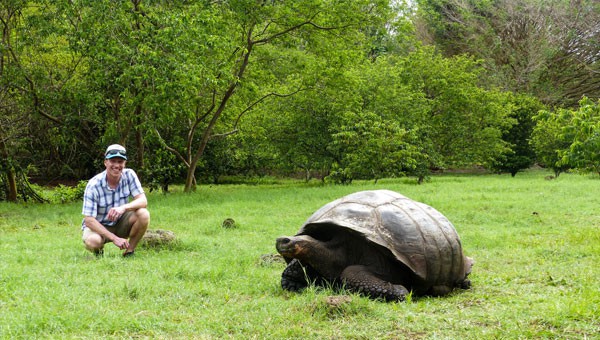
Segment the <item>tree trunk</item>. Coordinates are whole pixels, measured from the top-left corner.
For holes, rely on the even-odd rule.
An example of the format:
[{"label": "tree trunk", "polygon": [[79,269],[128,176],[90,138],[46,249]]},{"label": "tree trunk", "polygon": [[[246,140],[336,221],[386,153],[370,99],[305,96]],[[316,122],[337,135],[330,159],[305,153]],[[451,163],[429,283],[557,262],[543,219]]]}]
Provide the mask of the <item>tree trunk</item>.
[{"label": "tree trunk", "polygon": [[194,163],[189,165],[186,180],[186,184],[185,182],[184,192],[190,192],[195,191],[196,187],[195,172],[197,163]]},{"label": "tree trunk", "polygon": [[[6,172],[7,188],[6,196],[8,201],[16,202],[17,198],[17,186],[15,170],[9,159],[8,149],[6,145],[4,132],[0,124],[0,162],[6,163],[4,171]],[[3,18],[4,25],[4,29],[2,31],[2,44],[5,45],[9,44],[10,28],[8,21],[11,17]],[[5,61],[4,50],[0,54],[0,77],[4,76],[4,69]]]},{"label": "tree trunk", "polygon": [[2,131],[0,131],[0,153],[2,160],[5,164],[5,168],[7,184],[7,189],[6,196],[8,201],[17,202],[17,185],[15,169],[11,164],[7,147],[4,141],[4,137]]},{"label": "tree trunk", "polygon": [[138,125],[137,127],[136,125],[136,145],[137,143],[136,164],[138,169],[143,169],[144,167],[144,142],[143,133]]},{"label": "tree trunk", "polygon": [[9,168],[6,173],[7,179],[8,188],[7,197],[7,201],[16,202],[17,200],[17,187],[16,176],[14,170],[15,169]]}]

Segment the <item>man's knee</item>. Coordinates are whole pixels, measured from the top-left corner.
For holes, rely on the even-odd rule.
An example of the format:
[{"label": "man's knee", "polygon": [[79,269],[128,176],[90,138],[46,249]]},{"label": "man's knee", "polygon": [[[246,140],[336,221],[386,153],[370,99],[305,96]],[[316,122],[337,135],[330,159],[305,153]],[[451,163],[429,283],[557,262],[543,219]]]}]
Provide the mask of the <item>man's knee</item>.
[{"label": "man's knee", "polygon": [[137,212],[135,213],[137,221],[138,221],[143,225],[148,225],[150,220],[150,214],[147,208],[141,208],[135,211]]},{"label": "man's knee", "polygon": [[98,234],[91,234],[86,237],[83,241],[86,248],[86,249],[93,250],[97,250],[102,249],[104,245],[104,241],[102,237]]}]

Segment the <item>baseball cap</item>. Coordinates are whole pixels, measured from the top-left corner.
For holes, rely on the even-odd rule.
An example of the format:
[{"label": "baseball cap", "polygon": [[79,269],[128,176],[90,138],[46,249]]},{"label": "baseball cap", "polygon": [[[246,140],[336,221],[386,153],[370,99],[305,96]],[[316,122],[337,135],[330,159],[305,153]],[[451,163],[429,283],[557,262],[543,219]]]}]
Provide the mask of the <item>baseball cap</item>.
[{"label": "baseball cap", "polygon": [[113,144],[109,146],[108,146],[105,153],[105,159],[110,159],[115,157],[119,157],[124,159],[127,160],[127,156],[126,149],[122,146],[118,144]]}]

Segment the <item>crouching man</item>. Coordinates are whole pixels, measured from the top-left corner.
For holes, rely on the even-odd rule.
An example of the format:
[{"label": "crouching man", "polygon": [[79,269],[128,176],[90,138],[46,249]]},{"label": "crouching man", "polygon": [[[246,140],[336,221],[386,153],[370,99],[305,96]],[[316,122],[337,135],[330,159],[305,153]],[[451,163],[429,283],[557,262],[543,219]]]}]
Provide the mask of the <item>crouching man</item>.
[{"label": "crouching man", "polygon": [[120,249],[124,250],[123,256],[128,257],[134,254],[135,249],[148,227],[150,219],[150,215],[147,209],[147,200],[140,182],[134,170],[125,168],[127,159],[126,149],[122,145],[114,144],[106,148],[104,163],[106,170],[90,179],[85,189],[82,213],[84,217],[82,225],[83,241],[86,248],[97,256],[102,256],[105,243],[111,242]]}]

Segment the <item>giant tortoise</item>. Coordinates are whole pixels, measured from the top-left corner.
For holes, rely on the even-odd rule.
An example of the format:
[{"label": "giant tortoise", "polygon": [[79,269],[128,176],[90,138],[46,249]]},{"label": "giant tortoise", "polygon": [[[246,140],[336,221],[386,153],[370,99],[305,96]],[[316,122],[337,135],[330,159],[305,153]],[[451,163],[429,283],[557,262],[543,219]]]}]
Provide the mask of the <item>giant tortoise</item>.
[{"label": "giant tortoise", "polygon": [[282,273],[281,286],[288,291],[299,291],[312,284],[334,287],[341,286],[376,299],[380,298],[389,301],[403,301],[410,290],[414,296],[426,295],[439,296],[447,294],[457,287],[465,289],[470,287],[469,275],[473,263],[472,259],[464,255],[459,237],[453,225],[437,210],[425,204],[414,201],[398,193],[386,189],[353,193],[327,204],[313,214],[302,226],[295,236],[280,237],[276,241],[276,249],[285,259],[288,265]]}]

